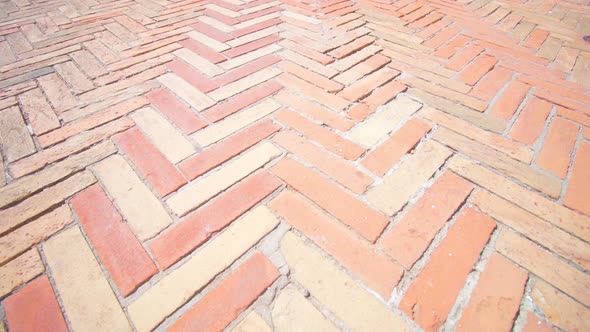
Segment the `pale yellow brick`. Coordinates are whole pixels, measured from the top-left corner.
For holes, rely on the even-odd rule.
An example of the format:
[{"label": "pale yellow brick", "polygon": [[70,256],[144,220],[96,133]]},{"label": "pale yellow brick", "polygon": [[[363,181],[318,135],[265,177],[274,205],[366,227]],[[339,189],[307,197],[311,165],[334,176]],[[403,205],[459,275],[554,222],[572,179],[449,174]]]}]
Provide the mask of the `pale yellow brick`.
[{"label": "pale yellow brick", "polygon": [[73,227],[44,242],[43,248],[56,288],[56,292],[61,300],[65,313],[74,331],[132,331],[118,301],[85,239],[78,227]]},{"label": "pale yellow brick", "polygon": [[262,318],[255,312],[253,311],[245,317],[232,331],[235,332],[271,332],[272,330]]},{"label": "pale yellow brick", "polygon": [[203,44],[218,52],[221,52],[231,48],[226,44],[218,41],[199,32],[195,31],[191,31],[187,33],[187,37],[188,36],[193,39],[198,41]]},{"label": "pale yellow brick", "polygon": [[280,248],[290,268],[292,278],[302,285],[315,298],[353,331],[407,331],[411,330],[398,313],[392,311],[383,303],[356,283],[353,279],[325,258],[316,250],[307,245],[293,233],[288,232],[282,240]]},{"label": "pale yellow brick", "polygon": [[0,211],[0,235],[12,229],[17,227],[28,220],[42,213],[53,206],[59,204],[69,197],[96,182],[95,177],[88,171],[83,171],[72,176],[63,181],[58,183],[27,199],[18,204],[4,210]]},{"label": "pale yellow brick", "polygon": [[316,25],[322,23],[322,21],[315,18],[292,11],[288,10],[286,10],[282,12],[283,16],[291,18],[305,22]]},{"label": "pale yellow brick", "polygon": [[197,111],[201,111],[213,105],[214,101],[206,95],[184,80],[173,73],[167,73],[167,74],[160,76],[157,80],[166,87],[186,102]]},{"label": "pale yellow brick", "polygon": [[590,310],[565,295],[550,285],[538,279],[531,293],[534,303],[541,309],[548,321],[566,331],[590,331]]},{"label": "pale yellow brick", "polygon": [[174,128],[166,118],[149,106],[135,112],[131,117],[150,140],[171,163],[176,164],[189,156],[196,153],[196,149],[190,141],[184,137],[180,131]]},{"label": "pale yellow brick", "polygon": [[338,329],[325,317],[293,286],[289,285],[283,289],[278,297],[275,301],[272,313],[272,317],[275,330],[280,332],[313,331],[338,331]]},{"label": "pale yellow brick", "polygon": [[282,15],[278,12],[274,12],[276,13],[273,13],[257,17],[253,19],[238,23],[238,24],[234,25],[235,29],[241,29],[269,20],[280,17]]},{"label": "pale yellow brick", "polygon": [[274,2],[270,2],[266,3],[256,6],[251,7],[240,11],[243,15],[253,13],[261,10],[270,8],[278,6],[282,4],[281,2],[277,1],[272,1]]},{"label": "pale yellow brick", "polygon": [[222,14],[226,16],[233,17],[237,17],[241,16],[241,14],[237,12],[231,10],[220,6],[215,4],[208,4],[204,6],[206,8]]},{"label": "pale yellow brick", "polygon": [[171,223],[171,219],[162,205],[154,195],[141,180],[125,160],[119,155],[114,155],[91,167],[108,192],[113,199],[134,232],[141,240],[146,240],[152,237]]},{"label": "pale yellow brick", "polygon": [[201,16],[197,19],[200,21],[219,30],[227,33],[231,32],[236,29],[233,27],[211,17],[207,16]]},{"label": "pale yellow brick", "polygon": [[227,44],[232,47],[236,47],[256,40],[270,35],[277,34],[282,30],[275,26],[271,26],[273,27],[266,28],[253,33],[248,34],[238,38],[228,41]]},{"label": "pale yellow brick", "polygon": [[272,100],[268,99],[260,103],[246,109],[213,125],[211,125],[197,132],[191,136],[199,144],[204,147],[214,143],[253,123],[280,108],[280,104]]},{"label": "pale yellow brick", "polygon": [[216,195],[264,165],[282,153],[270,143],[264,142],[246,153],[230,161],[219,169],[211,174],[192,183],[177,193],[166,201],[169,207],[178,215],[182,216],[201,205]]},{"label": "pale yellow brick", "polygon": [[255,73],[247,76],[241,79],[221,87],[210,93],[210,96],[214,99],[219,101],[226,99],[252,87],[270,79],[280,74],[282,72],[278,68],[268,67]]},{"label": "pale yellow brick", "polygon": [[43,263],[37,249],[33,248],[15,259],[0,267],[0,298],[3,297],[22,284],[31,280],[39,274],[43,273],[44,269]]},{"label": "pale yellow brick", "polygon": [[242,55],[223,62],[219,66],[225,70],[229,70],[240,66],[257,59],[280,50],[282,48],[276,44],[272,44],[265,47],[260,48],[256,50]]},{"label": "pale yellow brick", "polygon": [[264,205],[256,208],[231,225],[213,240],[203,246],[195,255],[190,258],[181,266],[166,276],[150,288],[128,307],[129,315],[139,332],[148,331],[154,328],[165,318],[188,300],[198,291],[211,281],[215,276],[224,270],[246,251],[254,245],[264,236],[278,225],[278,220]]},{"label": "pale yellow brick", "polygon": [[8,109],[0,110],[0,146],[7,162],[9,163],[36,152],[36,148],[28,131],[23,118],[18,107],[15,106]]},{"label": "pale yellow brick", "polygon": [[204,74],[208,76],[215,76],[220,74],[224,72],[220,67],[212,63],[193,52],[187,49],[181,49],[174,52],[174,56],[175,55],[191,65],[200,71]]},{"label": "pale yellow brick", "polygon": [[420,109],[422,105],[406,97],[401,96],[382,107],[377,113],[369,117],[368,119],[354,127],[348,133],[349,137],[359,143],[369,147],[374,145],[382,138],[386,136],[390,132],[400,126],[401,123],[406,120],[415,112]]},{"label": "pale yellow brick", "polygon": [[441,166],[451,154],[450,150],[440,144],[430,140],[419,145],[416,149],[415,153],[402,162],[399,168],[389,175],[385,177],[383,182],[369,191],[366,196],[370,202],[388,215],[392,215],[399,211],[408,201]]},{"label": "pale yellow brick", "polygon": [[71,174],[79,171],[91,164],[117,152],[117,149],[112,142],[106,141],[80,153],[72,156],[45,169],[32,175],[26,176],[12,182],[4,187],[0,188],[0,208],[22,199],[35,192]]},{"label": "pale yellow brick", "polygon": [[7,261],[27,250],[32,246],[44,240],[73,221],[73,217],[71,211],[66,205],[63,205],[50,212],[6,235],[0,238],[0,264],[3,264]]},{"label": "pale yellow brick", "polygon": [[331,78],[338,74],[338,71],[324,65],[311,59],[290,50],[285,50],[281,52],[278,55],[285,59],[300,65],[326,77]]},{"label": "pale yellow brick", "polygon": [[327,66],[338,71],[342,72],[350,68],[364,60],[368,58],[382,50],[382,47],[375,45],[370,45],[349,56],[342,59],[336,61]]}]

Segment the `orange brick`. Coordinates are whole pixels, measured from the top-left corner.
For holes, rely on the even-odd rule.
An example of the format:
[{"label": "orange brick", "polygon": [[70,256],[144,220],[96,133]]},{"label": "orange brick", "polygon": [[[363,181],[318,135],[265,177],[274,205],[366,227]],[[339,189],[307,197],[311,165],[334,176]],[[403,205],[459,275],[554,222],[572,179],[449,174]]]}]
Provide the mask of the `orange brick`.
[{"label": "orange brick", "polygon": [[511,82],[503,93],[493,105],[490,110],[491,114],[498,116],[505,120],[510,120],[524,99],[526,95],[530,89],[529,85],[522,83],[518,81],[513,81],[515,82]]},{"label": "orange brick", "polygon": [[156,267],[141,244],[135,236],[99,185],[93,185],[72,198],[71,203],[85,231],[105,266],[121,292],[123,296],[127,296],[158,271]]},{"label": "orange brick", "polygon": [[472,190],[472,186],[467,182],[453,173],[445,172],[407,213],[390,231],[383,236],[380,245],[383,250],[398,261],[408,270],[412,267],[415,262],[420,258],[438,232],[465,200]]},{"label": "orange brick", "polygon": [[574,162],[568,188],[564,200],[564,204],[587,215],[590,215],[590,206],[589,202],[590,194],[590,186],[588,185],[590,182],[590,143],[584,142],[580,142],[574,161]]},{"label": "orange brick", "polygon": [[208,293],[192,308],[170,327],[169,331],[221,331],[264,292],[279,276],[279,272],[265,256],[257,252],[217,286]]},{"label": "orange brick", "polygon": [[483,55],[478,58],[466,68],[462,72],[457,78],[462,81],[469,85],[474,85],[487,73],[494,67],[497,62],[496,58],[487,55]]},{"label": "orange brick", "polygon": [[341,59],[371,44],[375,41],[375,37],[365,35],[345,45],[339,47],[329,52],[328,54],[337,59]]},{"label": "orange brick", "polygon": [[388,218],[370,208],[363,203],[339,188],[318,174],[301,164],[290,158],[284,158],[270,169],[271,171],[296,190],[300,192],[322,207],[341,221],[350,226],[369,241],[374,242],[389,222]]},{"label": "orange brick", "polygon": [[309,101],[288,91],[284,90],[275,96],[276,100],[293,109],[304,113],[322,122],[331,127],[341,131],[346,131],[354,126],[354,122],[322,106]]},{"label": "orange brick", "polygon": [[371,93],[368,97],[363,100],[364,103],[370,104],[375,107],[383,105],[387,103],[393,99],[400,93],[406,90],[407,86],[399,82],[394,80],[378,88]]},{"label": "orange brick", "polygon": [[474,88],[470,94],[481,99],[487,100],[491,100],[500,90],[511,78],[513,74],[513,72],[507,69],[500,67],[494,69],[477,84]]},{"label": "orange brick", "polygon": [[211,80],[200,72],[190,66],[190,65],[183,61],[178,59],[175,59],[167,64],[167,67],[183,79],[193,86],[201,91],[206,93],[218,88],[219,84]]},{"label": "orange brick", "polygon": [[573,151],[580,127],[576,124],[560,117],[555,117],[552,122],[538,157],[536,163],[541,168],[551,172],[564,180],[570,164],[570,157]]},{"label": "orange brick", "polygon": [[234,188],[223,194],[209,205],[199,210],[151,242],[149,246],[154,257],[162,269],[167,268],[192,251],[206,241],[214,234],[224,228],[275,190],[281,186],[281,182],[264,170],[251,176]]},{"label": "orange brick", "polygon": [[343,85],[305,68],[294,63],[289,61],[282,61],[278,67],[284,71],[296,76],[306,81],[316,85],[320,87],[329,92],[335,92],[341,89]]},{"label": "orange brick", "polygon": [[183,103],[180,101],[166,89],[158,89],[150,92],[146,95],[151,103],[157,107],[161,112],[177,126],[187,134],[190,134],[206,126],[206,122],[200,118]]},{"label": "orange brick", "polygon": [[534,49],[538,49],[543,43],[548,36],[549,34],[546,30],[536,29],[531,33],[523,44],[524,47],[526,47]]},{"label": "orange brick", "polygon": [[522,332],[551,332],[555,331],[551,327],[547,325],[547,323],[542,320],[533,313],[532,312],[528,312],[526,325],[523,327]]},{"label": "orange brick", "polygon": [[471,41],[471,38],[463,35],[459,35],[447,43],[447,45],[436,50],[435,55],[443,58],[448,59],[458,52],[461,49]]},{"label": "orange brick", "polygon": [[468,275],[488,240],[491,233],[495,227],[495,223],[488,217],[468,207],[463,211],[449,231],[447,235],[433,253],[429,261],[411,285],[400,303],[400,309],[413,319],[419,325],[427,331],[437,331],[444,323],[457,297],[465,282]]},{"label": "orange brick", "polygon": [[332,219],[301,196],[291,191],[284,191],[269,203],[269,207],[274,210],[292,225],[322,248],[329,254],[335,258],[367,284],[371,288],[376,290],[384,299],[388,299],[393,289],[403,274],[403,269],[389,259],[382,253],[374,249],[371,243],[359,238],[345,227]]},{"label": "orange brick", "polygon": [[531,146],[535,145],[542,132],[552,108],[552,104],[537,98],[532,98],[526,105],[521,112],[510,132],[510,137],[515,140]]},{"label": "orange brick", "polygon": [[348,100],[353,102],[358,100],[367,96],[378,87],[386,83],[394,78],[400,74],[400,72],[396,70],[386,67],[366,76],[362,79],[354,83],[341,91],[339,95]]},{"label": "orange brick", "polygon": [[389,137],[390,138],[374,150],[369,153],[361,162],[361,164],[375,174],[382,176],[394,165],[398,162],[400,158],[411,150],[430,129],[431,126],[416,118],[412,118],[402,127]]},{"label": "orange brick", "polygon": [[204,116],[211,121],[216,122],[251,105],[264,98],[282,89],[282,85],[273,80],[272,80],[251,88],[223,103],[219,103],[215,105],[203,112]]},{"label": "orange brick", "polygon": [[121,148],[143,175],[160,195],[162,197],[174,191],[187,182],[171,163],[166,158],[141,132],[136,126],[124,132],[116,135],[112,138],[117,144]]},{"label": "orange brick", "polygon": [[446,68],[453,69],[451,70],[459,71],[462,69],[476,57],[485,49],[483,47],[473,44],[466,46],[461,52],[458,53],[446,64]]},{"label": "orange brick", "polygon": [[275,118],[279,121],[308,137],[313,140],[316,141],[332,152],[350,160],[355,160],[364,152],[364,148],[319,125],[314,123],[298,114],[289,110],[283,110],[275,113]]},{"label": "orange brick", "polygon": [[266,137],[279,130],[279,127],[270,120],[263,120],[243,130],[224,141],[215,145],[204,151],[191,157],[180,163],[179,168],[190,180],[194,179],[237,155],[243,151],[254,145]]},{"label": "orange brick", "polygon": [[[4,305],[9,331],[53,331],[57,332],[62,331],[68,331],[58,303],[52,289],[47,276],[43,275],[33,281],[5,300]],[[0,323],[0,328],[2,328],[2,323]]]},{"label": "orange brick", "polygon": [[449,27],[440,31],[433,37],[426,41],[422,43],[425,46],[435,49],[439,47],[446,42],[456,35],[460,32],[457,28],[453,27]]},{"label": "orange brick", "polygon": [[497,253],[493,253],[479,279],[476,287],[457,325],[457,331],[474,331],[484,326],[491,331],[508,331],[512,329],[513,322],[517,313],[518,313],[528,275],[525,271],[502,256]]}]

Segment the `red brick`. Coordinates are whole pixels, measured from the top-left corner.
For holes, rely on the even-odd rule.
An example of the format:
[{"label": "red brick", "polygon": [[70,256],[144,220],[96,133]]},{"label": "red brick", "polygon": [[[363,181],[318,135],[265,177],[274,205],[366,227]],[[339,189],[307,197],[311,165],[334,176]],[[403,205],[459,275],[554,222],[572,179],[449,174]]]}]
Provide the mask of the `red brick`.
[{"label": "red brick", "polygon": [[216,122],[244,108],[249,106],[266,97],[282,89],[282,85],[273,80],[256,86],[246,91],[239,95],[232,98],[228,101],[223,103],[219,103],[203,112],[202,114],[211,121]]},{"label": "red brick", "polygon": [[163,197],[179,188],[181,186],[186,183],[185,179],[157,148],[145,137],[136,126],[124,132],[116,135],[112,138],[132,161],[142,174],[151,184],[158,193]]},{"label": "red brick", "polygon": [[202,244],[214,234],[224,228],[275,190],[281,186],[281,182],[264,170],[251,176],[234,188],[223,194],[209,205],[199,210],[151,242],[149,247],[159,265],[164,269],[170,266]]},{"label": "red brick", "polygon": [[403,269],[389,259],[381,252],[375,251],[371,243],[359,238],[344,226],[336,222],[301,196],[291,191],[284,191],[269,203],[269,207],[286,219],[288,223],[296,228],[337,260],[361,279],[371,288],[377,291],[384,299],[388,299],[393,289],[403,274]]},{"label": "red brick", "polygon": [[282,38],[276,35],[269,35],[251,42],[235,47],[223,52],[223,54],[229,57],[234,58],[241,55],[248,53],[263,47],[271,44],[276,43],[282,39]]},{"label": "red brick", "polygon": [[533,49],[537,49],[542,45],[549,34],[546,30],[536,29],[531,33],[523,44],[524,47],[532,48]]},{"label": "red brick", "polygon": [[329,92],[335,92],[339,90],[343,87],[340,83],[334,81],[314,72],[296,64],[292,62],[288,61],[282,61],[278,67],[282,70],[298,77],[308,82],[316,85],[325,90]]},{"label": "red brick", "polygon": [[215,78],[215,82],[221,86],[225,85],[243,78],[263,69],[276,63],[281,60],[277,57],[272,55],[268,55],[250,62],[245,65],[232,70],[225,73]]},{"label": "red brick", "polygon": [[507,69],[500,67],[494,69],[477,84],[474,88],[470,94],[471,95],[488,101],[492,99],[500,90],[511,78],[513,74],[513,72]]},{"label": "red brick", "polygon": [[522,83],[518,81],[515,81],[510,83],[504,92],[500,96],[496,102],[495,102],[490,110],[491,114],[498,116],[505,120],[510,120],[524,99],[530,88],[530,86],[526,84]]},{"label": "red brick", "polygon": [[445,172],[407,213],[390,231],[383,236],[380,245],[385,252],[394,258],[409,270],[413,265],[423,254],[439,231],[466,199],[472,190],[472,186],[467,182],[453,173]]},{"label": "red brick", "polygon": [[463,211],[440,244],[432,254],[429,261],[411,285],[402,300],[399,307],[419,325],[427,331],[437,331],[444,323],[453,305],[469,274],[488,240],[491,233],[495,227],[495,223],[488,217],[468,207]]},{"label": "red brick", "polygon": [[447,43],[444,47],[441,47],[435,51],[435,55],[443,58],[448,59],[458,52],[461,49],[471,41],[471,38],[463,35],[459,35]]},{"label": "red brick", "polygon": [[453,27],[449,27],[442,30],[437,34],[433,37],[427,40],[422,43],[424,46],[429,47],[433,49],[436,49],[456,35],[460,32],[457,28]]},{"label": "red brick", "polygon": [[257,252],[229,276],[207,294],[192,308],[170,327],[169,331],[221,331],[264,292],[279,276],[279,272],[265,256]]},{"label": "red brick", "polygon": [[388,218],[382,215],[328,181],[320,175],[290,158],[285,158],[271,168],[271,171],[296,190],[300,192],[319,205],[344,223],[350,226],[369,241],[374,242],[389,222]]},{"label": "red brick", "polygon": [[570,207],[587,215],[590,215],[590,206],[589,202],[590,192],[590,186],[588,185],[590,182],[590,143],[584,142],[580,142],[574,161],[567,191],[564,200],[564,205]]},{"label": "red brick", "polygon": [[201,43],[193,39],[189,38],[178,43],[197,54],[209,61],[215,64],[225,61],[227,58],[221,54],[215,51]]},{"label": "red brick", "polygon": [[541,135],[547,119],[553,106],[547,102],[537,98],[532,98],[526,105],[521,112],[511,131],[509,136],[513,139],[528,145],[533,146]]},{"label": "red brick", "polygon": [[446,65],[446,68],[453,69],[451,70],[459,71],[462,69],[476,57],[485,49],[480,46],[472,44],[466,47],[460,52],[455,55]]},{"label": "red brick", "polygon": [[579,125],[559,117],[554,117],[536,162],[539,167],[551,172],[561,178],[565,179],[570,164],[570,160],[579,131]]},{"label": "red brick", "polygon": [[391,81],[373,91],[368,97],[363,100],[364,103],[370,104],[375,107],[383,105],[394,99],[398,94],[406,90],[407,86],[399,82],[395,81]]},{"label": "red brick", "polygon": [[224,141],[215,145],[208,149],[182,162],[179,166],[180,170],[190,179],[194,179],[237,155],[243,151],[254,145],[266,137],[279,130],[281,128],[269,120],[263,120],[243,130]]},{"label": "red brick", "polygon": [[209,37],[214,39],[220,42],[226,42],[235,38],[229,34],[221,31],[211,26],[201,22],[197,22],[190,27],[208,36]]},{"label": "red brick", "polygon": [[275,113],[275,119],[281,122],[324,146],[324,147],[332,152],[350,160],[355,160],[364,153],[364,148],[344,138],[320,125],[316,124],[296,113],[289,110],[283,110]]},{"label": "red brick", "polygon": [[410,151],[431,128],[430,125],[416,118],[412,118],[402,127],[390,136],[387,140],[374,150],[369,153],[361,162],[361,164],[375,174],[382,176],[394,165],[398,162],[401,157]]},{"label": "red brick", "polygon": [[293,109],[302,112],[335,129],[342,131],[348,131],[354,124],[354,122],[322,106],[309,101],[286,90],[283,90],[275,96],[276,100]]},{"label": "red brick", "polygon": [[146,95],[152,104],[154,105],[177,126],[187,134],[190,134],[206,126],[206,122],[200,118],[183,103],[174,96],[166,89],[158,89],[150,92]]},{"label": "red brick", "polygon": [[347,112],[348,116],[359,122],[363,121],[371,114],[375,112],[376,108],[374,105],[370,105],[366,103],[362,102],[361,102],[350,108]]},{"label": "red brick", "polygon": [[273,138],[273,140],[291,153],[297,156],[329,176],[333,178],[339,183],[345,187],[356,193],[363,193],[366,189],[373,181],[369,176],[356,169],[355,166],[346,162],[341,159],[330,154],[291,131],[282,131]]},{"label": "red brick", "polygon": [[457,331],[474,331],[479,329],[483,326],[491,331],[508,331],[512,329],[514,319],[519,310],[526,282],[528,278],[528,273],[499,254],[493,253],[479,279],[476,287],[457,325]]},{"label": "red brick", "polygon": [[[8,298],[4,302],[4,307],[9,330],[23,332],[28,331],[32,332],[39,331],[50,331],[55,332],[64,331],[68,331],[67,327],[47,276],[43,275],[30,283]],[[0,328],[2,327],[2,323],[0,323]]]},{"label": "red brick", "polygon": [[236,37],[240,37],[254,32],[259,31],[272,26],[282,23],[281,19],[275,18],[273,19],[268,20],[246,27],[241,29],[235,30],[230,33]]},{"label": "red brick", "polygon": [[72,198],[71,203],[87,235],[118,288],[123,296],[128,295],[157,272],[157,268],[133,233],[99,185],[95,184]]},{"label": "red brick", "polygon": [[363,98],[367,96],[372,92],[378,87],[386,83],[394,78],[400,74],[400,72],[396,70],[386,67],[366,76],[362,79],[356,82],[344,89],[339,93],[340,96],[348,100],[353,102]]},{"label": "red brick", "polygon": [[523,327],[522,332],[551,332],[555,331],[554,329],[547,325],[547,323],[542,320],[533,313],[532,312],[528,312],[526,325]]},{"label": "red brick", "polygon": [[469,85],[474,85],[487,73],[494,67],[497,62],[497,59],[491,56],[483,55],[477,59],[466,68],[463,71],[457,78],[462,81]]},{"label": "red brick", "polygon": [[195,69],[185,62],[179,59],[175,59],[167,64],[167,67],[183,79],[196,88],[206,93],[216,89],[219,87],[219,84],[211,80],[200,72]]}]

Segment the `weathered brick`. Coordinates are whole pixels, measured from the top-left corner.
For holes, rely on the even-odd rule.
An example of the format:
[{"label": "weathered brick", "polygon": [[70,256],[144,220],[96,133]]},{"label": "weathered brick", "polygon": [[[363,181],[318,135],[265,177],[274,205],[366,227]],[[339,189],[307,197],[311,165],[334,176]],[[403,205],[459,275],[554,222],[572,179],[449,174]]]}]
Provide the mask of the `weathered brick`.
[{"label": "weathered brick", "polygon": [[5,296],[21,285],[31,280],[40,274],[44,272],[45,268],[38,251],[36,248],[32,248],[19,256],[0,267],[0,277],[2,281],[0,284],[0,298]]},{"label": "weathered brick", "polygon": [[[128,306],[128,312],[136,328],[140,331],[148,331],[152,329],[166,317],[187,301],[198,291],[211,281],[215,276],[224,270],[246,251],[254,245],[265,235],[277,226],[278,220],[266,207],[258,207],[230,226],[178,268],[160,280]],[[159,304],[154,306],[155,300]]]},{"label": "weathered brick", "polygon": [[528,275],[525,271],[502,256],[494,252],[490,257],[479,279],[467,306],[463,312],[461,318],[457,324],[457,331],[472,331],[482,326],[486,326],[493,330],[510,330],[516,315],[520,309],[520,305]]},{"label": "weathered brick", "polygon": [[274,325],[277,330],[286,330],[315,331],[324,331],[333,332],[338,330],[327,318],[306,299],[301,294],[294,286],[290,285],[282,290],[278,296],[273,307],[272,316]]},{"label": "weathered brick", "polygon": [[588,186],[588,182],[590,178],[590,143],[584,142],[580,142],[578,148],[574,161],[568,188],[564,200],[564,204],[587,215],[590,215],[590,207],[588,203],[588,198],[590,194]]},{"label": "weathered brick", "polygon": [[579,126],[569,121],[559,117],[555,117],[552,121],[549,130],[537,159],[536,163],[539,167],[549,171],[563,179],[567,174],[570,163],[570,157],[573,151],[579,130]]},{"label": "weathered brick", "polygon": [[236,325],[233,331],[238,332],[272,332],[271,328],[268,325],[255,311],[251,311],[240,323]]},{"label": "weathered brick", "polygon": [[99,329],[126,331],[132,330],[118,301],[85,239],[78,227],[72,227],[45,242],[42,247],[59,297],[71,327],[76,330]]},{"label": "weathered brick", "polygon": [[531,296],[535,304],[541,308],[549,322],[565,330],[580,331],[587,330],[590,326],[590,310],[579,303],[573,300],[562,292],[543,281],[537,280],[535,285],[531,292]]},{"label": "weathered brick", "polygon": [[410,331],[411,329],[399,315],[393,312],[383,303],[366,291],[349,276],[328,260],[319,252],[307,245],[293,233],[287,233],[282,239],[280,248],[287,261],[291,270],[291,277],[309,291],[311,295],[328,308],[334,315],[345,323],[351,330],[378,330],[383,329],[399,331]]},{"label": "weathered brick", "polygon": [[56,128],[60,128],[60,122],[53,110],[43,95],[40,89],[33,89],[19,95],[18,99],[22,108],[23,113],[30,124],[34,133],[38,136]]},{"label": "weathered brick", "polygon": [[468,207],[459,216],[447,235],[435,250],[424,268],[412,283],[400,303],[400,308],[423,328],[428,331],[435,331],[443,325],[456,299],[466,280],[467,276],[473,267],[496,225],[490,218]]},{"label": "weathered brick", "polygon": [[272,282],[278,278],[279,272],[269,260],[265,256],[258,252],[256,253],[239,267],[230,275],[217,286],[204,296],[201,300],[170,327],[170,331],[205,330],[222,330],[228,325],[262,293]]},{"label": "weathered brick", "polygon": [[197,111],[201,111],[213,105],[214,101],[202,92],[175,74],[171,73],[168,73],[159,77],[158,81],[181,98]]},{"label": "weathered brick", "polygon": [[533,313],[528,311],[526,323],[522,330],[524,332],[551,332],[556,331],[550,327],[547,323],[542,320]]},{"label": "weathered brick", "polygon": [[270,169],[271,171],[282,179],[295,189],[303,194],[340,220],[342,222],[350,226],[361,235],[373,243],[381,233],[389,221],[386,217],[380,214],[346,192],[340,189],[325,178],[290,158],[284,158]]},{"label": "weathered brick", "polygon": [[9,328],[13,331],[37,331],[41,330],[58,331],[68,331],[66,324],[48,278],[45,275],[36,279],[14,294],[5,300],[4,305]]},{"label": "weathered brick", "polygon": [[15,106],[0,112],[0,143],[7,162],[10,163],[36,152],[35,146],[28,131],[22,116],[18,107]]}]

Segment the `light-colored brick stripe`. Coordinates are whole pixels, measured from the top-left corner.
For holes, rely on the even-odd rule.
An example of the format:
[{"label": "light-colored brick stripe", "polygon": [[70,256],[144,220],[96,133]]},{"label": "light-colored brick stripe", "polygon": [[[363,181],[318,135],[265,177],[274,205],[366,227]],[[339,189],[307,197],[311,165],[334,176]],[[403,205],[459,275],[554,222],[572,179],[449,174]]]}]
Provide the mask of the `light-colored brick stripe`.
[{"label": "light-colored brick stripe", "polygon": [[46,241],[43,245],[43,251],[58,293],[69,321],[73,329],[78,330],[104,329],[114,331],[131,331],[131,327],[118,301],[79,228],[73,227]]},{"label": "light-colored brick stripe", "polygon": [[162,205],[154,195],[139,178],[123,157],[116,155],[108,158],[93,166],[92,169],[113,199],[134,232],[142,241],[151,238],[164,228],[170,224],[172,220]]},{"label": "light-colored brick stripe", "polygon": [[352,330],[383,330],[410,331],[411,329],[398,313],[393,312],[383,303],[378,300],[360,286],[351,278],[332,263],[322,256],[320,252],[312,248],[292,233],[287,233],[281,242],[281,251],[289,264],[293,278],[300,283],[319,301],[323,304]]},{"label": "light-colored brick stripe", "polygon": [[266,207],[259,207],[249,213],[229,227],[178,268],[150,288],[128,307],[128,311],[135,326],[139,331],[149,331],[206,285],[211,280],[274,228],[278,225],[278,220]]},{"label": "light-colored brick stripe", "polygon": [[339,330],[317,309],[293,286],[289,285],[282,290],[275,302],[272,314],[273,321],[275,329],[281,331],[293,330],[306,331],[328,331],[330,332]]}]

